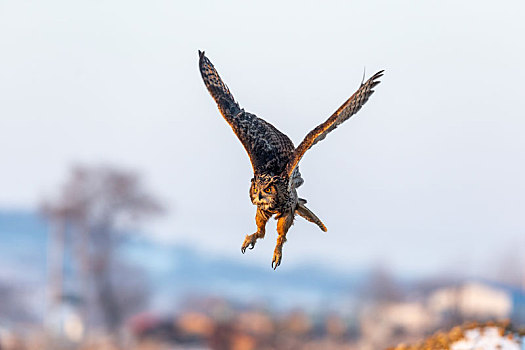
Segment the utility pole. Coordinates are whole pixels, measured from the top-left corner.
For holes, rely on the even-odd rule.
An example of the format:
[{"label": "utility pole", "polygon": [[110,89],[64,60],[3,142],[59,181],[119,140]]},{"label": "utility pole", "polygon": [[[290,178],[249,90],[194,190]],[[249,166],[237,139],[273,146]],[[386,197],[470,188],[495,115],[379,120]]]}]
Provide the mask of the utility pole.
[{"label": "utility pole", "polygon": [[65,238],[66,230],[66,219],[63,211],[58,208],[43,208],[50,221],[50,227],[47,239],[47,312],[44,320],[46,329],[54,326],[52,323],[52,319],[60,305],[63,297],[64,267]]}]

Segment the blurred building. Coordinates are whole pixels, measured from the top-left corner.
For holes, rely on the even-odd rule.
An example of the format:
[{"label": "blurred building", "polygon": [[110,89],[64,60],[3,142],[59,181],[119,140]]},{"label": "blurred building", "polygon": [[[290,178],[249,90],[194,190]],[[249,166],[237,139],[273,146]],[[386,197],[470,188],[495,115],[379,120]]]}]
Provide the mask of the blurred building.
[{"label": "blurred building", "polygon": [[380,349],[401,342],[413,342],[438,329],[469,320],[485,321],[490,320],[502,320],[511,317],[513,312],[513,297],[508,290],[481,283],[470,282],[463,284],[438,288],[416,301],[398,302],[387,302],[372,304],[364,308],[361,314],[361,327],[359,349]]},{"label": "blurred building", "polygon": [[416,339],[430,329],[434,328],[438,323],[439,319],[434,312],[426,307],[424,302],[419,302],[393,302],[370,306],[365,308],[361,316],[361,330],[360,349],[380,349],[406,339]]},{"label": "blurred building", "polygon": [[510,293],[502,289],[479,283],[467,283],[459,286],[443,288],[437,290],[431,294],[428,300],[428,306],[430,310],[444,317],[455,314],[465,319],[485,320],[492,319],[504,319],[510,317],[513,305]]}]

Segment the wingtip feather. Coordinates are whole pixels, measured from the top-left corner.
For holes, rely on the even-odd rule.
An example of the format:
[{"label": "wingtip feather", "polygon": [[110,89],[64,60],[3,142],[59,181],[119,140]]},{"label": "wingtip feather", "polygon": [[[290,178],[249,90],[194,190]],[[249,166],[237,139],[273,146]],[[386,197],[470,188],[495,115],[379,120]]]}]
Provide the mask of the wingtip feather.
[{"label": "wingtip feather", "polygon": [[383,76],[384,74],[384,70],[381,70],[379,71],[372,76],[373,80],[377,79]]}]

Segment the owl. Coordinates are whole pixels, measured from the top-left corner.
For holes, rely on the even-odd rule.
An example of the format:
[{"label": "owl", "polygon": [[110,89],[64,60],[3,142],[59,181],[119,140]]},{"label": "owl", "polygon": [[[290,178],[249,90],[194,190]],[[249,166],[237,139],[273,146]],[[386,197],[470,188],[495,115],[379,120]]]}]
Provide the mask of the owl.
[{"label": "owl", "polygon": [[367,101],[374,92],[373,88],[379,83],[378,79],[383,75],[383,71],[378,72],[360,86],[356,92],[324,122],[309,132],[297,148],[288,137],[271,124],[240,107],[210,61],[203,52],[199,51],[199,69],[205,85],[218,106],[219,111],[231,127],[248,154],[252,165],[254,175],[251,181],[249,195],[252,203],[257,207],[255,219],[257,229],[255,233],[246,236],[240,250],[244,254],[247,248],[253,249],[257,240],[265,237],[265,225],[273,215],[277,221],[277,231],[278,235],[271,266],[274,270],[281,264],[283,245],[286,241],[286,236],[297,215],[317,225],[321,230],[326,232],[326,227],[320,219],[310,210],[306,206],[307,200],[298,197],[297,190],[304,182],[300,172],[298,164],[308,149],[318,142],[324,139],[326,135],[357,112]]}]

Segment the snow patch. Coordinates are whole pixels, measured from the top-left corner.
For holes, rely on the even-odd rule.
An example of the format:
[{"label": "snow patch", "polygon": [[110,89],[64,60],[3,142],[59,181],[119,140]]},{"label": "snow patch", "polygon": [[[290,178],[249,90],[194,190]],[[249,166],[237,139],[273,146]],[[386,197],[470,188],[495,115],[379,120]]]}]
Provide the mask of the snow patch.
[{"label": "snow patch", "polygon": [[465,339],[456,342],[451,345],[451,350],[521,350],[520,341],[516,337],[501,335],[499,329],[495,327],[487,327],[482,329],[477,328],[465,331]]}]

